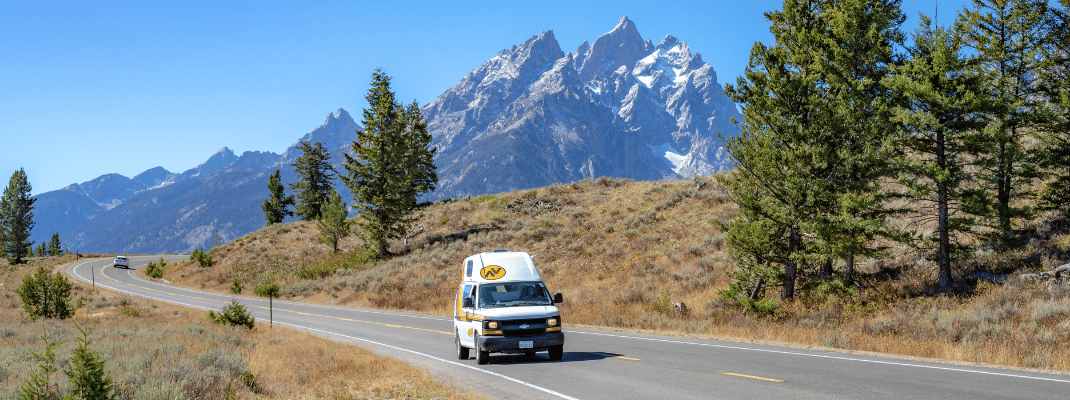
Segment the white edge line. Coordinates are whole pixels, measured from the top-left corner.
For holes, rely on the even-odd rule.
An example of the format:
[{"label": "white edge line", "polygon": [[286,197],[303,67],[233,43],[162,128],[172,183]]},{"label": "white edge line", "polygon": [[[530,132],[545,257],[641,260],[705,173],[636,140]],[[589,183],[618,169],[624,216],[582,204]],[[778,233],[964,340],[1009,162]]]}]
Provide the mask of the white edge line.
[{"label": "white edge line", "polygon": [[762,349],[707,343],[698,343],[664,339],[648,338],[600,333],[568,330],[568,333],[584,334],[602,336],[669,343],[702,346],[738,350],[742,350],[790,355],[822,358],[871,363],[942,370],[1001,376],[1005,377],[1020,378],[1049,381],[1065,383],[1070,383],[1070,380],[1066,380],[1050,378],[985,371],[967,369],[886,361],[855,358],[827,355],[813,354],[767,349]]},{"label": "white edge line", "polygon": [[[565,399],[573,400],[577,399],[549,389],[539,386],[488,370],[444,359],[434,356],[416,351],[402,348],[370,340],[333,332],[282,322],[280,324],[322,333],[346,338],[380,346],[428,358],[457,366],[463,367],[504,379]],[[113,290],[133,295],[190,307],[199,309],[210,310],[210,308],[186,303],[139,294],[109,286],[105,284],[100,284],[100,286]],[[92,261],[86,261],[70,267],[76,276],[84,281],[85,277],[78,274],[77,269],[79,266]]]}]

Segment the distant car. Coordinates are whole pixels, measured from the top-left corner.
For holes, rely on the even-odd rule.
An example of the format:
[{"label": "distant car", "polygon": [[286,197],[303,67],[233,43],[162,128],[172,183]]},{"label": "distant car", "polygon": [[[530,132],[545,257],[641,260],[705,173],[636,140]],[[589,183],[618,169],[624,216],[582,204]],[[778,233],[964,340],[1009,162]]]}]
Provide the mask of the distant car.
[{"label": "distant car", "polygon": [[127,257],[123,256],[117,256],[114,260],[113,264],[113,268],[117,268],[120,267],[125,268],[129,268],[129,265]]}]

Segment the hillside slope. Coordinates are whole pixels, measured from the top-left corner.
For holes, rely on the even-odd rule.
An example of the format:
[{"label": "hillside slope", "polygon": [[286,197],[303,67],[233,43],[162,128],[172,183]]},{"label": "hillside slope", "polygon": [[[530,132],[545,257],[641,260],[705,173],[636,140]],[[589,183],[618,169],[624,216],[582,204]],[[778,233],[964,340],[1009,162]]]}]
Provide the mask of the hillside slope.
[{"label": "hillside slope", "polygon": [[283,298],[331,304],[450,314],[462,259],[469,255],[498,248],[531,252],[551,291],[564,293],[563,317],[565,323],[670,331],[719,337],[744,338],[934,358],[1070,371],[1070,349],[1057,345],[1070,335],[1070,284],[1024,282],[1006,272],[1047,269],[1070,261],[1070,224],[1040,220],[1028,245],[1002,256],[982,251],[956,265],[954,273],[962,289],[955,297],[935,295],[935,268],[919,252],[895,243],[888,259],[861,264],[854,293],[812,290],[790,303],[781,303],[774,314],[761,318],[742,312],[736,303],[721,298],[717,292],[730,284],[724,272],[732,267],[718,223],[735,217],[735,209],[711,178],[650,182],[603,178],[569,184],[434,203],[426,208],[411,237],[393,244],[394,257],[374,265],[362,262],[359,239],[351,237],[342,242],[343,253],[332,255],[328,246],[317,242],[319,234],[314,223],[300,222],[269,226],[212,250],[217,265],[205,269],[190,263],[165,271],[166,279],[200,289],[225,292],[235,278],[247,288],[267,280],[281,283]]}]

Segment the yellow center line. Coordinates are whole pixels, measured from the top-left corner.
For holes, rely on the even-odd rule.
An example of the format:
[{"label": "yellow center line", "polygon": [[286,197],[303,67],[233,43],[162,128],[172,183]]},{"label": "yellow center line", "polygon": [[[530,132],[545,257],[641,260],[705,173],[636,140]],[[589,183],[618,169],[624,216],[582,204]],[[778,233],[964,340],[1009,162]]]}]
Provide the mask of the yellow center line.
[{"label": "yellow center line", "polygon": [[781,383],[785,381],[779,379],[767,378],[749,375],[725,372],[721,372],[722,374],[727,375],[747,378],[767,381]]},{"label": "yellow center line", "polygon": [[[448,332],[430,329],[404,326],[390,324],[371,321],[352,319],[316,314],[280,309],[280,312],[285,312],[309,316],[363,323],[378,325],[395,328],[407,329],[439,333],[447,335],[453,335],[453,332]],[[223,303],[227,303],[226,301],[192,296],[169,292],[146,287],[138,287],[142,289],[175,296],[206,301],[215,301]],[[253,307],[268,310],[268,307],[249,305],[249,307]],[[101,269],[102,276],[107,266],[103,266]],[[108,277],[118,283],[114,278]]]}]

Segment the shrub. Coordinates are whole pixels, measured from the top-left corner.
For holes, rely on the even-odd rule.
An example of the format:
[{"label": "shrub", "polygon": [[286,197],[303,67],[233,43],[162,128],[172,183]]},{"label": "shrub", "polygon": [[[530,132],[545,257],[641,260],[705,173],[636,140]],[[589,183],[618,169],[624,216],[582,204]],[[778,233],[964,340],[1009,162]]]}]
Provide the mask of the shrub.
[{"label": "shrub", "polygon": [[28,275],[23,279],[23,283],[17,291],[23,302],[23,309],[31,320],[42,318],[65,319],[73,316],[75,311],[82,305],[80,300],[75,306],[71,302],[71,291],[74,285],[58,271],[52,276],[45,267],[39,267],[33,275]]},{"label": "shrub", "polygon": [[139,317],[141,314],[139,310],[135,308],[124,308],[120,313],[121,315],[131,317]]},{"label": "shrub", "polygon": [[163,277],[163,271],[160,265],[150,262],[146,268],[146,274],[152,278],[159,279]]},{"label": "shrub", "polygon": [[197,261],[200,267],[210,267],[215,264],[209,252],[205,252],[202,248],[196,248],[192,253],[190,257],[190,261]]},{"label": "shrub", "polygon": [[218,314],[209,310],[208,319],[217,323],[245,327],[249,329],[253,329],[255,325],[255,319],[243,304],[234,301],[223,307]]},{"label": "shrub", "polygon": [[241,294],[243,290],[243,286],[240,281],[236,278],[233,278],[232,284],[229,289],[232,293],[237,294]]},{"label": "shrub", "polygon": [[239,380],[248,388],[255,393],[262,393],[262,390],[258,383],[257,378],[250,371],[245,371],[239,376]]}]

